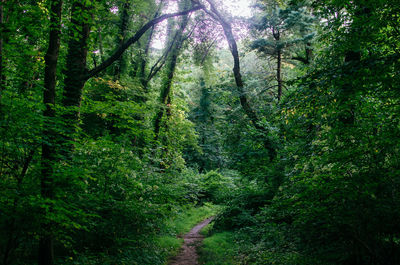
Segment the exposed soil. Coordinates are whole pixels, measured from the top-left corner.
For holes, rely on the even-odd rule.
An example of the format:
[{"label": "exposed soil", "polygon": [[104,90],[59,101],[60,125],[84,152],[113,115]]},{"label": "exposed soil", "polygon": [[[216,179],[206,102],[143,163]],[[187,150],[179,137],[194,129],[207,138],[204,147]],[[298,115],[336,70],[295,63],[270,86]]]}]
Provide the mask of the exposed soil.
[{"label": "exposed soil", "polygon": [[181,249],[179,254],[170,261],[169,265],[198,265],[198,255],[196,250],[201,244],[204,238],[199,232],[204,227],[212,221],[213,217],[211,217],[198,224],[188,233],[184,237],[184,243]]}]

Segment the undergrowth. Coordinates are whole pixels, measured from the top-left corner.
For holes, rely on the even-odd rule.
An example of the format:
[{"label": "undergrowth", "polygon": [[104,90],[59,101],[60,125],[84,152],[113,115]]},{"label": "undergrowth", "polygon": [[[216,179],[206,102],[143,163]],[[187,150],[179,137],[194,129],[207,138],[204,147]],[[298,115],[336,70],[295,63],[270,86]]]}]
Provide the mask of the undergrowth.
[{"label": "undergrowth", "polygon": [[[236,245],[232,242],[234,242],[234,232],[222,232],[220,233],[216,233],[204,239],[202,247],[200,249],[200,264],[209,265],[231,265],[240,264],[236,262]],[[210,228],[206,228],[205,231],[206,231]]]},{"label": "undergrowth", "polygon": [[160,248],[164,250],[166,254],[165,259],[166,261],[170,258],[178,254],[178,252],[183,242],[183,240],[177,236],[181,236],[189,232],[195,225],[199,223],[205,219],[217,214],[221,207],[206,202],[203,206],[199,207],[188,206],[184,207],[177,213],[176,217],[167,221],[166,226],[166,233],[163,235],[157,238],[157,244]]}]

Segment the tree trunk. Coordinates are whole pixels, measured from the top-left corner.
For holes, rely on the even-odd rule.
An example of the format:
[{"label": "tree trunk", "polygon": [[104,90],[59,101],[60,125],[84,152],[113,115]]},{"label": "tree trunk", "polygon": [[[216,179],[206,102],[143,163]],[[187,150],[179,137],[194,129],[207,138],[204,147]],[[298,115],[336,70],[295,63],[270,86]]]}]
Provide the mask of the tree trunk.
[{"label": "tree trunk", "polygon": [[[354,97],[355,89],[356,89],[352,83],[352,80],[348,80],[343,86],[341,90],[341,95],[339,99],[340,100],[341,110],[342,108],[339,118],[339,120],[343,125],[350,126],[354,125],[355,119],[355,108],[356,108],[355,104],[351,101]],[[358,51],[348,51],[345,56],[345,63],[347,63],[354,67],[360,62],[361,58],[361,53]],[[352,77],[347,77],[350,78]]]},{"label": "tree trunk", "polygon": [[139,78],[139,80],[145,93],[149,92],[148,91],[148,84],[149,80],[147,78],[146,68],[147,66],[150,48],[151,43],[154,32],[154,27],[152,27],[147,37],[144,49],[144,53],[140,56],[138,64],[139,64],[137,74]]},{"label": "tree trunk", "polygon": [[86,81],[86,72],[87,74],[86,64],[88,48],[87,45],[90,30],[89,21],[83,17],[90,17],[89,8],[79,1],[74,1],[71,10],[71,29],[69,33],[68,53],[66,59],[66,66],[62,104],[66,109],[67,112],[63,115],[64,122],[66,126],[64,133],[64,144],[68,144],[65,147],[64,154],[68,156],[68,154],[71,150],[72,147],[71,142],[73,140],[79,118],[79,111],[83,88]]},{"label": "tree trunk", "polygon": [[[343,128],[350,127],[354,126],[355,120],[355,116],[356,104],[353,102],[356,97],[355,93],[357,88],[353,83],[353,76],[358,73],[353,72],[358,66],[361,60],[361,49],[360,44],[356,37],[355,39],[351,49],[348,50],[345,55],[344,61],[348,68],[350,72],[346,73],[347,75],[346,81],[343,85],[340,91],[341,93],[339,100],[341,107],[341,111],[339,116],[340,126],[344,125]],[[358,26],[363,24],[359,23],[364,19],[368,19],[369,15],[371,11],[368,7],[362,6],[357,5],[354,19],[360,21],[354,22],[351,26],[350,31],[353,36],[359,36],[361,31],[360,26]]]},{"label": "tree trunk", "polygon": [[[232,32],[232,28],[230,23],[226,21],[216,8],[212,0],[207,0],[211,7],[211,12],[204,8],[202,9],[216,20],[219,21],[223,29],[230,48],[230,50],[234,60],[234,64],[233,71],[236,85],[238,89],[240,102],[241,106],[255,128],[261,132],[267,137],[268,133],[269,133],[268,129],[261,125],[260,126],[259,119],[256,113],[252,108],[248,101],[246,94],[244,90],[244,84],[241,76],[240,69],[240,62],[237,44]],[[276,151],[272,144],[270,140],[266,138],[264,142],[264,147],[268,150],[270,161],[276,157]]]},{"label": "tree trunk", "polygon": [[[180,12],[162,15],[150,21],[138,30],[135,35],[120,45],[110,57],[94,69],[87,71],[86,67],[87,45],[90,29],[88,22],[82,19],[82,13],[88,14],[88,7],[84,6],[80,1],[75,1],[72,6],[71,29],[66,62],[66,67],[64,85],[65,85],[62,102],[63,106],[67,108],[67,112],[62,116],[66,125],[63,142],[66,144],[63,154],[68,156],[72,149],[72,143],[79,119],[79,109],[81,102],[82,92],[85,82],[90,78],[96,75],[110,66],[121,57],[125,50],[129,48],[133,44],[137,42],[148,29],[168,18],[186,15],[196,10],[200,9],[200,5]],[[74,37],[74,30],[79,30],[78,38]]]},{"label": "tree trunk", "polygon": [[282,53],[280,49],[278,49],[277,56],[277,73],[278,90],[278,96],[277,94],[278,103],[281,99],[282,93],[282,84],[281,71],[282,57]]},{"label": "tree trunk", "polygon": [[277,66],[276,77],[278,86],[277,97],[278,103],[281,99],[282,93],[282,84],[283,84],[281,75],[282,57],[282,50],[279,46],[280,36],[280,31],[274,27],[272,30],[273,32],[273,36],[275,40],[277,52],[276,51],[277,61]]},{"label": "tree trunk", "polygon": [[[171,88],[174,75],[179,54],[184,40],[183,33],[189,21],[189,15],[183,16],[179,26],[179,28],[175,34],[175,41],[173,44],[171,51],[167,60],[165,76],[163,79],[160,96],[160,102],[162,105],[158,112],[155,120],[154,125],[155,140],[158,139],[161,126],[161,122],[163,117],[164,111],[169,112],[170,105],[171,101]],[[189,2],[186,0],[183,9],[185,9]],[[173,40],[168,41],[172,42]]]},{"label": "tree trunk", "polygon": [[[53,120],[55,117],[55,95],[57,67],[60,45],[61,23],[62,0],[51,0],[50,26],[49,43],[47,52],[45,56],[45,69],[44,86],[43,103],[45,104],[46,108],[43,114],[45,120],[43,132],[44,141],[42,141],[41,169],[41,194],[43,199],[54,199],[53,178],[53,164],[55,160],[55,145],[56,141],[55,136]],[[44,222],[41,226],[41,232],[39,242],[39,265],[50,265],[54,264],[54,255],[52,229],[51,224],[46,224],[46,218],[42,218]]]},{"label": "tree trunk", "polygon": [[[129,22],[129,13],[131,5],[131,1],[127,0],[124,1],[121,12],[119,30],[116,41],[117,42],[117,46],[121,46],[123,43],[125,39],[127,33]],[[117,61],[115,66],[114,75],[115,80],[121,79],[120,78],[121,73],[125,70],[126,66],[126,61],[123,55]]]},{"label": "tree trunk", "polygon": [[179,49],[178,45],[177,45],[172,52],[166,67],[166,71],[165,78],[162,85],[160,96],[160,102],[162,105],[157,114],[154,127],[155,139],[156,140],[158,139],[161,126],[161,122],[163,117],[164,111],[168,108],[169,108],[167,100],[170,95],[172,83],[176,67],[178,55],[179,53]]},{"label": "tree trunk", "polygon": [[166,19],[178,16],[183,16],[202,8],[199,4],[189,9],[180,12],[167,14],[162,15],[152,20],[147,23],[136,32],[134,36],[133,36],[122,44],[121,46],[116,49],[110,57],[97,67],[88,71],[85,80],[97,75],[97,74],[106,69],[111,65],[117,60],[118,60],[125,50],[138,41],[147,30]]},{"label": "tree trunk", "polygon": [[[98,42],[99,46],[100,60],[102,64],[104,61],[104,57],[103,42],[101,30],[102,29],[98,28]],[[96,65],[95,68],[97,67]]]},{"label": "tree trunk", "polygon": [[[148,84],[150,80],[147,77],[147,72],[146,70],[149,59],[149,55],[151,43],[154,34],[155,26],[153,26],[148,34],[147,38],[144,45],[144,52],[140,58],[139,59],[138,73],[137,73],[142,86],[144,92],[147,93],[148,91]],[[161,0],[153,17],[153,19],[154,19],[159,16],[159,14],[163,5],[164,4]]]},{"label": "tree trunk", "polygon": [[3,116],[2,111],[2,106],[1,101],[2,97],[2,93],[5,88],[5,77],[3,65],[3,44],[4,38],[3,40],[4,22],[4,4],[5,0],[1,0],[0,3],[0,117],[2,117]]},{"label": "tree trunk", "polygon": [[[0,34],[0,100],[1,98],[1,93],[4,89],[4,81],[3,64],[3,34]],[[0,27],[1,31],[3,31],[4,15],[4,8],[3,4],[5,0],[1,0],[0,5]]]}]

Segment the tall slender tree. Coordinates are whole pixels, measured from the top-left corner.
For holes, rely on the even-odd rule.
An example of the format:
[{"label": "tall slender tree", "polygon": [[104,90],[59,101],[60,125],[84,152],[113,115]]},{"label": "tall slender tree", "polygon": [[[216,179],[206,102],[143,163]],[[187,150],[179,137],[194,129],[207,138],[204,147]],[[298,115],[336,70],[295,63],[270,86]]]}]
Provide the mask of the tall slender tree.
[{"label": "tall slender tree", "polygon": [[[164,115],[164,113],[170,113],[171,97],[171,89],[179,55],[181,51],[182,46],[185,39],[184,32],[188,24],[189,20],[189,15],[184,15],[179,23],[178,28],[174,31],[170,30],[171,34],[168,34],[169,38],[170,38],[167,43],[167,50],[169,45],[171,45],[171,50],[166,60],[165,72],[162,80],[160,96],[160,100],[161,106],[156,115],[154,123],[154,127],[155,139],[158,139],[161,127],[161,123]],[[190,5],[190,1],[184,0],[180,4],[180,10],[186,10]],[[171,29],[173,26],[173,22],[169,21],[169,28]]]},{"label": "tall slender tree", "polygon": [[238,90],[240,103],[244,111],[248,117],[254,127],[265,135],[264,147],[268,150],[271,161],[276,155],[276,151],[272,143],[268,138],[269,130],[265,127],[260,124],[260,120],[256,112],[250,104],[245,90],[240,68],[240,60],[237,43],[233,34],[232,30],[232,26],[230,22],[220,13],[216,7],[215,3],[211,0],[207,0],[210,6],[210,11],[203,5],[203,10],[208,14],[214,19],[219,22],[223,29],[226,39],[228,42],[231,54],[232,54],[234,62],[233,72],[236,85]]},{"label": "tall slender tree", "polygon": [[[52,0],[50,3],[50,28],[48,48],[45,57],[45,66],[44,83],[43,102],[46,108],[43,114],[45,121],[43,128],[43,139],[42,144],[41,167],[41,197],[45,200],[54,198],[54,186],[53,165],[56,159],[55,154],[55,149],[56,135],[54,127],[55,109],[56,83],[57,75],[57,66],[60,48],[61,20],[62,6],[63,0]],[[42,220],[39,244],[39,265],[50,265],[54,264],[54,257],[52,225],[48,222],[46,212]]]},{"label": "tall slender tree", "polygon": [[[261,54],[273,59],[276,63],[275,75],[277,91],[277,97],[278,103],[281,99],[284,85],[282,66],[284,61],[286,62],[296,60],[308,65],[311,58],[311,40],[314,34],[311,29],[314,20],[305,7],[300,5],[292,5],[286,4],[282,5],[280,1],[262,1],[256,6],[261,10],[261,14],[253,20],[252,26],[260,37],[251,43],[251,48],[256,50]],[[297,49],[305,50],[305,55],[297,55]]]}]

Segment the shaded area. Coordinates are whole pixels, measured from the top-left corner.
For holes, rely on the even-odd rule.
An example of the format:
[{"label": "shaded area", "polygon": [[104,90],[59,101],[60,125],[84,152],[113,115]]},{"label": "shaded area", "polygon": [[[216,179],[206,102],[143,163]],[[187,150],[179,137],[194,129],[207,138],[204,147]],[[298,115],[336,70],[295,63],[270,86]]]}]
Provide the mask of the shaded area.
[{"label": "shaded area", "polygon": [[181,249],[180,254],[171,260],[169,264],[172,265],[194,265],[198,264],[198,255],[196,250],[203,240],[204,236],[199,233],[201,229],[210,223],[214,219],[211,217],[206,219],[197,225],[188,233],[184,237],[184,243]]}]

